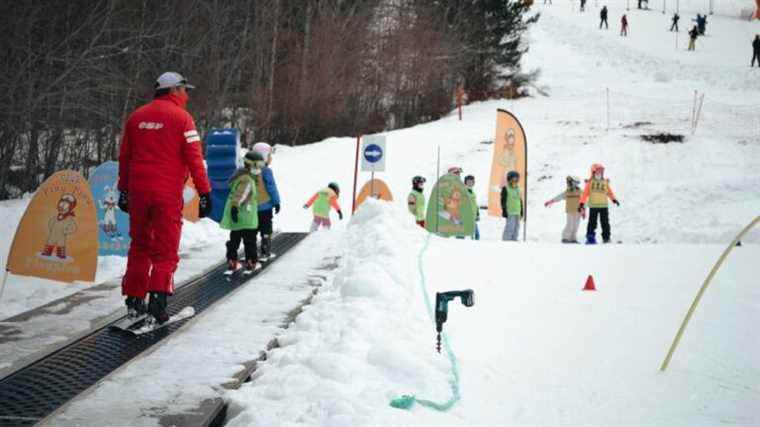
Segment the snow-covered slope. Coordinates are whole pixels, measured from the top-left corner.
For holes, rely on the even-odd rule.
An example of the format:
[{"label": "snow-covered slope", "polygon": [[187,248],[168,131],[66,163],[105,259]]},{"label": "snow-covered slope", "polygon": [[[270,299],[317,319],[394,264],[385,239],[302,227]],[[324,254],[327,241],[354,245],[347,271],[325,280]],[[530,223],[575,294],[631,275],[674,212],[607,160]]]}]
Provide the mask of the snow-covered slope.
[{"label": "snow-covered slope", "polygon": [[[691,324],[668,372],[657,371],[678,325],[703,277],[723,248],[716,245],[660,245],[564,246],[542,243],[473,242],[433,237],[409,224],[403,209],[374,201],[359,211],[344,234],[344,259],[333,283],[323,287],[310,306],[278,340],[281,344],[258,369],[253,382],[231,394],[232,426],[315,425],[325,426],[390,425],[532,425],[575,426],[643,425],[652,426],[739,424],[760,424],[760,370],[756,365],[760,352],[753,327],[760,321],[760,292],[753,283],[760,247],[751,244],[736,251],[717,276]],[[436,291],[474,289],[475,305],[470,309],[451,302],[445,328],[458,368],[458,381],[445,354],[435,353],[435,327],[428,315],[424,293],[433,302]],[[408,412],[390,407],[390,400],[405,394],[443,404],[455,396],[451,383],[462,398],[446,413],[416,405]],[[598,292],[581,291],[588,274],[594,274]]]}]

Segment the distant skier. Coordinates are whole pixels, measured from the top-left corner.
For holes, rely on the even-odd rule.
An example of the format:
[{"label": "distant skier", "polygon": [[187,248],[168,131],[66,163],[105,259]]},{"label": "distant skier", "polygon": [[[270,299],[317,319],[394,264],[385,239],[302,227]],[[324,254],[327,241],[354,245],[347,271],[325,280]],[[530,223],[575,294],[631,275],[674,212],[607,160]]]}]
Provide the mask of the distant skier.
[{"label": "distant skier", "polygon": [[758,66],[760,69],[760,35],[756,35],[755,38],[752,43],[753,51],[753,55],[751,63],[751,68],[754,64],[756,60],[758,62]]},{"label": "distant skier", "polygon": [[623,36],[627,36],[628,34],[628,22],[627,17],[624,13],[621,18],[621,30],[620,35]]},{"label": "distant skier", "polygon": [[695,47],[696,41],[699,35],[699,31],[696,25],[689,31],[689,43],[688,48],[687,50],[691,51],[695,51]]},{"label": "distant skier", "polygon": [[407,200],[408,208],[411,214],[414,215],[416,223],[425,229],[425,206],[424,185],[426,181],[424,177],[420,176],[415,176],[412,180],[412,190],[409,194]]},{"label": "distant skier", "polygon": [[544,0],[544,4],[548,4],[547,3],[551,5],[552,4],[552,0]]},{"label": "distant skier", "polygon": [[670,28],[671,33],[672,31],[679,32],[678,23],[680,19],[680,17],[676,11],[671,19],[672,24]]},{"label": "distant skier", "polygon": [[468,192],[468,196],[469,196],[473,213],[473,217],[475,222],[474,227],[474,234],[473,236],[474,240],[480,240],[479,228],[477,222],[480,218],[479,214],[479,210],[477,202],[477,198],[473,188],[475,184],[475,177],[472,175],[467,175],[464,179],[464,183]]},{"label": "distant skier", "polygon": [[580,12],[584,12],[585,10],[585,8],[586,0],[580,0]]},{"label": "distant skier", "polygon": [[524,212],[520,190],[518,185],[520,177],[518,172],[514,171],[510,171],[507,175],[507,185],[501,188],[501,200],[502,216],[506,219],[505,226],[503,231],[502,240],[507,241],[517,241],[519,236],[519,228]]},{"label": "distant skier", "polygon": [[587,202],[590,209],[586,237],[586,244],[596,244],[596,234],[597,221],[601,217],[602,236],[604,243],[610,243],[611,232],[609,221],[608,198],[617,206],[620,205],[613,192],[608,179],[604,179],[604,167],[598,163],[591,166],[591,178],[586,181],[585,187],[580,199],[578,211],[582,212],[585,208]]},{"label": "distant skier", "polygon": [[609,29],[608,24],[608,10],[606,6],[606,4],[600,11],[600,20],[599,29],[601,29],[603,24],[605,27],[605,29]]},{"label": "distant skier", "polygon": [[322,226],[328,229],[331,229],[330,212],[331,207],[336,210],[340,221],[344,218],[340,207],[338,201],[340,191],[337,183],[331,182],[326,188],[319,191],[310,198],[303,207],[305,210],[312,206],[312,211],[314,216],[310,231],[312,232],[317,230]]},{"label": "distant skier", "polygon": [[245,260],[244,265],[247,275],[261,268],[257,260],[257,236],[259,224],[257,188],[257,180],[266,164],[262,155],[255,151],[249,151],[244,158],[244,167],[237,170],[230,179],[230,191],[226,202],[222,219],[220,223],[221,229],[230,230],[230,239],[226,243],[226,258],[228,262],[228,268],[224,275],[230,275],[240,268],[238,260],[238,251],[242,240],[244,244]]},{"label": "distant skier", "polygon": [[691,21],[696,22],[696,26],[698,30],[698,34],[700,35],[704,35],[706,30],[707,19],[706,15],[703,15],[697,14],[697,17]]},{"label": "distant skier", "polygon": [[578,243],[577,238],[577,232],[581,218],[585,216],[585,209],[581,210],[579,208],[580,204],[581,190],[579,187],[580,181],[577,177],[567,176],[566,181],[567,186],[565,191],[544,203],[545,207],[549,207],[554,203],[565,199],[566,224],[562,233],[562,243]]},{"label": "distant skier", "polygon": [[258,211],[258,231],[261,235],[261,253],[260,260],[266,262],[273,255],[271,252],[271,242],[273,231],[273,227],[272,222],[274,214],[279,214],[281,208],[280,201],[280,196],[271,167],[273,148],[268,143],[260,142],[253,145],[253,151],[257,152],[262,155],[266,165],[262,168],[261,173],[256,176]]}]

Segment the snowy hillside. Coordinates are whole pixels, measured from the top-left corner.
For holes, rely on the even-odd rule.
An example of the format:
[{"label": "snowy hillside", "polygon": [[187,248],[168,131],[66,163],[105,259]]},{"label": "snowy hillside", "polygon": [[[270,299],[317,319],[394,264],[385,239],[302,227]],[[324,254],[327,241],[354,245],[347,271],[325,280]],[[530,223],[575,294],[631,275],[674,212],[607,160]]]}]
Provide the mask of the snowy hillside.
[{"label": "snowy hillside", "polygon": [[[760,346],[751,338],[759,317],[760,292],[754,284],[754,261],[760,254],[757,245],[738,251],[722,271],[691,325],[668,373],[656,371],[699,282],[723,248],[716,245],[668,245],[564,246],[542,243],[471,242],[433,237],[409,224],[404,210],[377,201],[362,209],[352,220],[344,235],[345,257],[334,281],[323,288],[297,323],[277,338],[281,345],[257,371],[254,381],[231,395],[232,426],[307,425],[334,426],[377,425],[535,425],[574,426],[645,425],[649,426],[714,425],[724,422],[746,425],[760,424],[760,370],[756,367]],[[444,328],[459,370],[457,379],[445,353],[435,353],[435,328],[428,316],[424,292],[434,301],[436,291],[474,289],[475,305],[469,309],[454,301],[449,306],[449,319]],[[389,407],[390,400],[406,394],[441,404],[457,401],[447,413],[415,405],[409,412]],[[589,273],[593,273],[599,291],[580,291]]]},{"label": "snowy hillside", "polygon": [[[230,402],[229,425],[313,425],[326,426],[393,425],[710,426],[722,424],[760,425],[760,345],[756,339],[760,305],[756,261],[760,255],[760,230],[753,231],[726,261],[700,305],[667,373],[657,369],[694,294],[727,243],[760,212],[760,68],[749,69],[751,37],[760,31],[760,23],[737,20],[733,12],[747,1],[719,1],[695,52],[687,52],[685,30],[695,12],[707,13],[708,0],[681,0],[682,29],[678,35],[668,31],[672,0],[665,15],[655,0],[650,11],[626,10],[625,0],[608,1],[611,29],[598,30],[599,2],[591,0],[584,15],[562,0],[546,7],[537,0],[535,9],[543,15],[531,31],[524,68],[543,71],[529,99],[485,101],[465,107],[463,122],[454,114],[434,122],[387,133],[387,171],[376,175],[388,183],[396,200],[390,204],[372,201],[328,232],[319,231],[234,296],[196,317],[180,332],[103,381],[46,422],[50,425],[156,425],[161,416],[190,411],[206,398],[221,397]],[[427,195],[437,175],[437,150],[442,170],[453,164],[476,176],[478,203],[485,205],[497,108],[510,110],[521,120],[528,138],[527,243],[500,243],[503,218],[481,217],[481,242],[433,237],[412,223],[404,202],[413,175],[428,177]],[[355,138],[333,138],[303,147],[278,146],[272,164],[283,200],[282,211],[275,219],[275,230],[304,231],[310,226],[311,213],[301,207],[312,194],[334,180],[340,184],[343,213],[350,213]],[[546,209],[542,203],[563,190],[566,174],[587,177],[591,163],[603,163],[622,206],[610,208],[613,245],[559,245],[565,214],[561,205]],[[222,259],[226,235],[207,219],[198,224],[184,224],[179,281]],[[0,306],[0,319],[86,287],[12,276]],[[473,288],[476,303],[470,309],[452,301],[444,331],[452,355],[435,353],[435,327],[428,316],[436,291]],[[312,290],[304,280],[327,258],[336,269],[321,275],[319,292],[287,330],[279,329],[285,312]],[[258,367],[252,381],[234,392],[219,387],[245,363],[255,358],[273,335],[279,344]],[[10,236],[28,200],[1,202],[2,234]],[[98,281],[118,280],[124,269],[123,258],[100,258]],[[663,133],[684,135],[684,143],[651,144],[640,137]],[[408,411],[392,408],[388,403],[405,394],[419,399]],[[619,17],[626,12],[632,29],[629,37],[618,36]],[[580,291],[588,275],[593,275],[599,291]],[[446,413],[424,407],[423,400],[452,407]],[[117,288],[108,296],[114,310],[121,305]],[[11,242],[2,241],[0,254],[4,260]],[[82,317],[94,316],[84,306]],[[370,178],[363,172],[358,186]]]}]

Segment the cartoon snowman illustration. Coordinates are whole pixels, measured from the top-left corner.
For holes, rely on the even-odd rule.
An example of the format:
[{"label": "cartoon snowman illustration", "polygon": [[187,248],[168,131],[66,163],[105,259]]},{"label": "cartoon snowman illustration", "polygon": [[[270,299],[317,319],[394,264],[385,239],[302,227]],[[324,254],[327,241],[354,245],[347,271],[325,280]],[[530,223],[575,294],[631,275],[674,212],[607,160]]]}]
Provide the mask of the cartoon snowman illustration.
[{"label": "cartoon snowman illustration", "polygon": [[[61,196],[56,207],[57,213],[50,217],[48,224],[48,234],[45,246],[40,255],[46,259],[60,262],[65,261],[71,261],[72,259],[66,255],[67,239],[78,230],[74,211],[77,204],[77,200],[73,194],[67,193]],[[54,249],[56,252],[55,258],[52,256]]]},{"label": "cartoon snowman illustration", "polygon": [[101,225],[101,227],[104,232],[109,238],[114,239],[118,236],[116,213],[117,201],[114,188],[107,185],[104,188],[104,195],[103,199],[99,201],[100,208],[104,211],[103,219]]}]

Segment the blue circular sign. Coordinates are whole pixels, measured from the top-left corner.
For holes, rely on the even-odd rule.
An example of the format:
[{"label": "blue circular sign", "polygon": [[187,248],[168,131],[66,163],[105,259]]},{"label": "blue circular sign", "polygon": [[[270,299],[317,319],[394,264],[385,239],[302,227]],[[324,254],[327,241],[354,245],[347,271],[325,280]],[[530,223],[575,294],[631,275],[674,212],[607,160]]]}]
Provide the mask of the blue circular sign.
[{"label": "blue circular sign", "polygon": [[382,148],[378,145],[374,144],[370,144],[365,147],[364,152],[364,157],[367,161],[371,163],[375,163],[381,160],[383,156],[383,152]]}]

